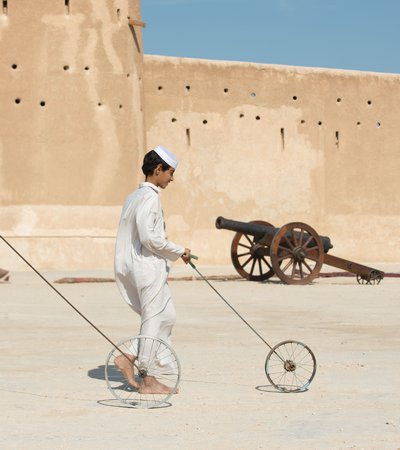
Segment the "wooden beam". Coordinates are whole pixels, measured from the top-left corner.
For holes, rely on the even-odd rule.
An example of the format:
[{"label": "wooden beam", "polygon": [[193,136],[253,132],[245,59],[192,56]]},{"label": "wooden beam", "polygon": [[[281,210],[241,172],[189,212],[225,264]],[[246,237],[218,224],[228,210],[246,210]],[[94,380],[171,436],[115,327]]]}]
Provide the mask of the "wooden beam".
[{"label": "wooden beam", "polygon": [[146,23],[135,19],[129,19],[128,23],[129,23],[130,26],[135,26],[144,27],[142,28],[146,27]]}]

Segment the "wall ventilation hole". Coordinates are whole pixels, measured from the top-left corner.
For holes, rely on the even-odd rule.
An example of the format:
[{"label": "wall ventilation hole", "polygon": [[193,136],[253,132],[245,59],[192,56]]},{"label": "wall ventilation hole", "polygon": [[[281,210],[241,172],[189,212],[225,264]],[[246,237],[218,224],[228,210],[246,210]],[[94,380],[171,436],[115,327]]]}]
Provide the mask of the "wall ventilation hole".
[{"label": "wall ventilation hole", "polygon": [[241,112],[239,115],[240,118],[243,118],[244,116],[243,112],[242,114]]},{"label": "wall ventilation hole", "polygon": [[40,106],[43,107],[46,105],[46,102],[42,100],[40,103]]},{"label": "wall ventilation hole", "polygon": [[64,71],[68,71],[70,68],[70,66],[68,65],[64,65],[63,68]]},{"label": "wall ventilation hole", "polygon": [[164,88],[162,86],[158,86],[158,90],[160,91]]},{"label": "wall ventilation hole", "polygon": [[100,102],[98,102],[98,107],[101,107],[102,105],[102,103]]},{"label": "wall ventilation hole", "polygon": [[322,121],[318,121],[318,125],[321,126],[322,125]]},{"label": "wall ventilation hole", "polygon": [[16,65],[18,64],[12,64],[12,66],[11,66],[13,70],[16,70],[18,66]]},{"label": "wall ventilation hole", "polygon": [[255,118],[256,120],[260,120],[261,117],[257,115]]},{"label": "wall ventilation hole", "polygon": [[2,13],[5,15],[9,14],[8,13],[8,0],[2,0]]},{"label": "wall ventilation hole", "polygon": [[127,76],[128,79],[130,77],[130,73],[127,73],[126,77]]},{"label": "wall ventilation hole", "polygon": [[280,130],[281,140],[282,150],[286,149],[285,148],[285,132],[284,128],[281,128]]},{"label": "wall ventilation hole", "polygon": [[337,148],[338,150],[339,148],[339,131],[335,131],[335,144]]},{"label": "wall ventilation hole", "polygon": [[84,69],[85,71],[89,71],[90,69],[90,67],[89,66],[85,66]]},{"label": "wall ventilation hole", "polygon": [[175,122],[178,120],[176,118],[172,118],[171,121],[171,122]]},{"label": "wall ventilation hole", "polygon": [[297,100],[297,96],[294,96],[292,97],[295,102]]},{"label": "wall ventilation hole", "polygon": [[66,14],[70,14],[70,4],[69,6],[70,0],[64,0]]},{"label": "wall ventilation hole", "polygon": [[337,98],[337,103],[340,103],[341,102],[341,98]]},{"label": "wall ventilation hole", "polygon": [[207,120],[203,120],[203,124],[207,124],[209,122]]},{"label": "wall ventilation hole", "polygon": [[190,148],[191,144],[190,129],[188,128],[187,127],[186,132],[186,133],[187,144]]},{"label": "wall ventilation hole", "polygon": [[305,120],[303,118],[301,121],[301,124],[304,124],[305,122]]},{"label": "wall ventilation hole", "polygon": [[228,93],[229,91],[229,89],[228,88],[224,88],[224,93]]},{"label": "wall ventilation hole", "polygon": [[191,87],[188,85],[185,86],[185,87],[187,91],[190,91]]},{"label": "wall ventilation hole", "polygon": [[371,105],[372,103],[371,99],[370,101],[369,99],[367,102],[368,105]]},{"label": "wall ventilation hole", "polygon": [[360,126],[361,124],[361,122],[359,120],[357,123],[357,126]]},{"label": "wall ventilation hole", "polygon": [[21,103],[21,99],[20,98],[16,98],[15,101],[16,104],[20,104]]},{"label": "wall ventilation hole", "polygon": [[123,105],[121,104],[119,104],[119,109],[122,109],[123,107]]},{"label": "wall ventilation hole", "polygon": [[376,122],[376,127],[379,128],[381,127],[381,122],[377,121],[379,122]]},{"label": "wall ventilation hole", "polygon": [[117,18],[119,22],[120,19],[120,9],[117,9],[116,13],[117,11]]},{"label": "wall ventilation hole", "polygon": [[252,97],[256,97],[256,93],[254,92],[253,92],[249,95]]}]

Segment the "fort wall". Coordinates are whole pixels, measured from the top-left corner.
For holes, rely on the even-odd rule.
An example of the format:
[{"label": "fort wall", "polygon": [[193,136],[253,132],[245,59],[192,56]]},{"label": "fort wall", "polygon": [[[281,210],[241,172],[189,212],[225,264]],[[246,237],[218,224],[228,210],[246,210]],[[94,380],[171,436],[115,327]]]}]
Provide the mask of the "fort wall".
[{"label": "fort wall", "polygon": [[[138,161],[142,159],[144,147],[142,92],[142,41],[141,28],[129,25],[129,19],[140,19],[139,0],[95,0],[9,0],[0,2],[0,232],[41,268],[77,268],[108,264],[114,245],[114,235],[121,202],[125,195],[138,181]],[[25,266],[2,244],[0,248],[0,267],[14,268]]]},{"label": "fort wall", "polygon": [[[139,1],[117,0],[53,0],[7,0],[0,5],[0,232],[40,269],[112,269],[115,235],[122,203],[142,178],[140,167],[144,151],[160,144],[172,149],[181,158],[174,182],[162,194],[169,238],[190,247],[201,256],[201,264],[230,264],[230,244],[234,233],[215,229],[215,218],[220,215],[243,221],[264,220],[278,227],[293,220],[308,223],[320,234],[330,236],[334,246],[333,254],[360,262],[398,262],[400,258],[398,228],[400,213],[398,182],[400,171],[398,120],[400,116],[400,75],[204,60],[147,55],[143,59],[141,26],[129,26],[129,19],[140,19]],[[0,247],[0,266],[11,270],[27,268],[3,243]]]},{"label": "fort wall", "polygon": [[175,151],[181,160],[174,182],[163,195],[170,237],[181,241],[203,256],[203,262],[213,264],[229,263],[232,232],[215,229],[214,222],[218,215],[243,221],[265,220],[277,227],[296,221],[308,223],[320,234],[330,236],[334,246],[332,254],[360,262],[395,262],[400,260],[398,229],[400,214],[400,204],[398,192],[400,170],[398,122],[400,115],[400,75],[268,65],[236,62],[186,59],[146,55],[144,76],[146,114],[145,118],[148,148],[160,143]]}]

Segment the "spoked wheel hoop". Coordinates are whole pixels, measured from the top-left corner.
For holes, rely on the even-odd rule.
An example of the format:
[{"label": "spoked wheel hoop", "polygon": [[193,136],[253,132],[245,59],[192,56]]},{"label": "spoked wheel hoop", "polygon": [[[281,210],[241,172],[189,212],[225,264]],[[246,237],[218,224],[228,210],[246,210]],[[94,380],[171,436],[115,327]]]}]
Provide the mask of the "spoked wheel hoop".
[{"label": "spoked wheel hoop", "polygon": [[[117,344],[118,349],[113,347],[107,358],[105,366],[105,377],[108,388],[116,399],[128,406],[135,408],[154,408],[166,406],[170,397],[177,392],[181,374],[181,367],[175,351],[164,341],[155,337],[138,335],[124,340]],[[122,353],[127,356],[122,358],[123,365],[132,375],[132,368],[136,387],[132,386],[122,372],[116,365],[115,360]],[[144,376],[155,378],[163,387],[152,393],[148,393],[144,383]]]},{"label": "spoked wheel hoop", "polygon": [[312,351],[304,344],[300,342],[291,340],[287,340],[278,344],[271,349],[266,359],[265,366],[265,370],[267,378],[275,388],[283,392],[299,392],[307,390],[316,373],[316,360]]}]

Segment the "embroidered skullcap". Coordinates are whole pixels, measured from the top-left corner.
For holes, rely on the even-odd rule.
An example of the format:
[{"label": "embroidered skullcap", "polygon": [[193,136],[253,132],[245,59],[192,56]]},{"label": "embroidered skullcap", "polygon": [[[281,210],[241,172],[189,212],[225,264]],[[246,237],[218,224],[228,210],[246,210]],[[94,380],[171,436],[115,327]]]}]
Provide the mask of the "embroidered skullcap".
[{"label": "embroidered skullcap", "polygon": [[175,170],[177,168],[178,164],[178,160],[174,154],[169,150],[164,147],[158,146],[153,149],[158,155],[159,155],[162,160]]}]

